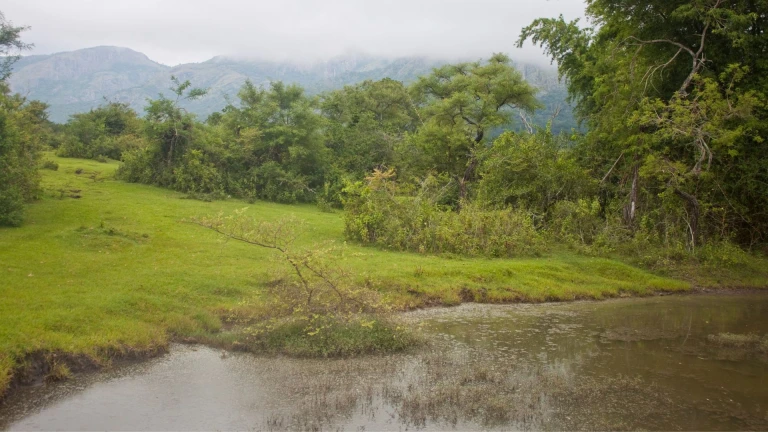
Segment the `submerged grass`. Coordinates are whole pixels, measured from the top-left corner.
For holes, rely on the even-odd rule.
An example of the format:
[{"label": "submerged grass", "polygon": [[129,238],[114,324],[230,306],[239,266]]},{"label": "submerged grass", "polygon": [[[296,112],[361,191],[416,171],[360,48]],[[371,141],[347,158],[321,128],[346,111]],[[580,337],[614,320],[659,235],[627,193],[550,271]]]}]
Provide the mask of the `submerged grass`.
[{"label": "submerged grass", "polygon": [[[364,354],[389,353],[403,351],[419,343],[415,335],[392,321],[375,317],[361,317],[351,321],[331,319],[326,319],[321,322],[308,323],[301,321],[288,322],[262,334],[249,338],[247,345],[249,349],[259,352],[286,354],[301,357],[346,357]],[[308,325],[316,330],[308,331]]]},{"label": "submerged grass", "polygon": [[707,341],[718,346],[734,348],[747,349],[755,351],[768,353],[768,335],[760,336],[756,334],[745,334],[723,333],[713,334],[707,336]]},{"label": "submerged grass", "polygon": [[[307,245],[327,241],[344,242],[341,214],[323,212],[312,206],[259,203],[249,205],[237,200],[209,202],[185,199],[185,195],[164,189],[112,180],[117,163],[49,157],[60,169],[41,171],[45,197],[30,206],[23,228],[0,228],[0,393],[8,386],[14,371],[28,354],[39,352],[57,352],[101,358],[123,352],[153,352],[166,346],[170,338],[215,333],[222,329],[222,318],[259,303],[272,266],[278,265],[267,251],[223,240],[214,233],[181,221],[197,216],[231,212],[248,206],[247,214],[263,220],[278,220],[292,215],[306,223],[306,231],[299,241]],[[565,252],[537,259],[485,259],[400,253],[349,245],[339,262],[357,276],[357,282],[379,291],[396,309],[475,301],[491,302],[567,300],[649,294],[659,291],[684,291],[692,288],[689,282],[663,277],[615,260],[585,257]],[[291,338],[288,329],[286,351],[326,353],[333,350]],[[367,351],[353,331],[347,338],[351,350]]]}]

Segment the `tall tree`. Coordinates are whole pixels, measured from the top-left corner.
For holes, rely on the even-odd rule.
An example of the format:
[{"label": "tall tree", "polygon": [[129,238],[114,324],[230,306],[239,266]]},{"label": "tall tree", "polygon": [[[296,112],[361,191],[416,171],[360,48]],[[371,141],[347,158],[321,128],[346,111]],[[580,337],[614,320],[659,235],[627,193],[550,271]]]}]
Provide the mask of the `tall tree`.
[{"label": "tall tree", "polygon": [[439,67],[426,77],[420,77],[411,90],[418,104],[420,118],[424,123],[412,138],[412,143],[420,150],[422,170],[434,170],[450,175],[459,186],[459,199],[466,197],[468,184],[474,180],[478,163],[479,152],[487,147],[489,130],[494,127],[509,124],[516,109],[531,111],[540,106],[535,97],[536,90],[525,81],[520,73],[511,66],[509,57],[502,54],[495,54],[486,62],[463,63]]},{"label": "tall tree", "polygon": [[604,207],[620,207],[626,225],[635,230],[642,221],[664,238],[676,237],[672,230],[684,234],[691,249],[709,236],[732,237],[748,245],[760,240],[768,229],[768,217],[762,209],[768,204],[768,174],[759,166],[766,166],[765,121],[764,96],[766,89],[768,37],[765,33],[768,6],[765,2],[709,0],[685,1],[587,0],[587,15],[597,28],[580,28],[578,21],[566,22],[561,18],[536,20],[522,31],[519,45],[529,39],[542,46],[557,64],[561,75],[568,79],[570,94],[589,129],[581,153],[603,185]]},{"label": "tall tree", "polygon": [[37,168],[40,134],[34,134],[39,126],[47,121],[46,106],[38,102],[27,103],[26,99],[18,95],[12,95],[5,81],[10,75],[12,65],[18,57],[11,54],[30,47],[19,39],[20,33],[27,27],[14,27],[0,12],[0,54],[4,56],[0,64],[0,225],[20,225],[23,220],[24,203],[36,198],[39,187]]},{"label": "tall tree", "polygon": [[248,179],[244,187],[253,190],[248,194],[259,198],[282,202],[311,201],[321,186],[328,163],[328,153],[320,134],[321,118],[317,111],[317,101],[305,95],[302,87],[273,82],[268,89],[255,86],[247,81],[239,93],[240,107],[230,106],[226,108],[221,123],[232,135],[237,147],[233,150],[241,155],[241,165],[237,168]]},{"label": "tall tree", "polygon": [[326,120],[325,133],[327,146],[333,151],[338,167],[360,179],[367,175],[375,168],[391,167],[394,162],[396,145],[401,142],[407,132],[413,132],[418,124],[415,108],[406,88],[401,82],[386,78],[379,81],[368,81],[325,94],[322,98],[321,109]]}]

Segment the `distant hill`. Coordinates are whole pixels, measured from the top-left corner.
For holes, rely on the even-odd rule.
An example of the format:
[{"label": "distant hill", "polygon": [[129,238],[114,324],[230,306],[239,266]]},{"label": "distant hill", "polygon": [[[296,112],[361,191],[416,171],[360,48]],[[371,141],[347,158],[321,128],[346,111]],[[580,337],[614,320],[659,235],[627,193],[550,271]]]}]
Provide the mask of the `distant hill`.
[{"label": "distant hill", "polygon": [[[70,52],[22,57],[14,66],[14,70],[9,82],[13,91],[50,104],[50,119],[56,122],[65,123],[71,114],[87,111],[109,100],[128,103],[141,114],[148,98],[155,98],[160,94],[169,95],[170,76],[174,75],[183,80],[190,80],[195,87],[207,88],[209,92],[204,98],[186,103],[185,108],[203,118],[227,105],[227,99],[236,100],[237,92],[248,78],[257,85],[266,85],[273,80],[299,84],[312,95],[369,79],[376,80],[387,77],[408,83],[447,62],[421,57],[407,57],[391,59],[362,55],[347,55],[309,64],[242,59],[218,56],[201,63],[184,64],[171,67],[154,62],[145,55],[127,48],[113,47],[95,47]],[[540,88],[539,96],[550,108],[536,116],[537,123],[546,122],[548,112],[558,105],[563,107],[557,122],[557,129],[571,127],[573,121],[570,109],[564,102],[566,89],[558,80],[555,71],[524,64],[516,65],[531,83]]]}]

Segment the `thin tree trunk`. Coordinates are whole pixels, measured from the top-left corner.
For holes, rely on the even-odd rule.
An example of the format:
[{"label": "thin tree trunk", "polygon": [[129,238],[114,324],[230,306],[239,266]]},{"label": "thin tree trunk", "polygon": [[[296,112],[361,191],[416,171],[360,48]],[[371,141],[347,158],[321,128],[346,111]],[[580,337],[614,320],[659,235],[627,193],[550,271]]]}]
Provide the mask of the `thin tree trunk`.
[{"label": "thin tree trunk", "polygon": [[636,217],[638,204],[639,176],[639,156],[635,154],[634,163],[631,170],[632,172],[632,182],[628,201],[624,208],[623,214],[626,225],[632,225],[634,222]]},{"label": "thin tree trunk", "polygon": [[700,216],[700,205],[696,197],[677,188],[674,189],[675,194],[685,201],[690,205],[690,210],[688,223],[691,239],[691,248],[694,249],[699,243],[698,223]]}]

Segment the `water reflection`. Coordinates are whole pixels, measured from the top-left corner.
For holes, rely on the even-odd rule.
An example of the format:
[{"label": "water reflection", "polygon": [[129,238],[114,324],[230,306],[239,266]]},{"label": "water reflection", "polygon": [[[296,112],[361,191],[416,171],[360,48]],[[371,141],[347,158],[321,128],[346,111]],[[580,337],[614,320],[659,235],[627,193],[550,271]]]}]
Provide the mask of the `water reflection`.
[{"label": "water reflection", "polygon": [[723,334],[768,335],[768,295],[730,296],[679,296],[563,304],[491,306],[472,304],[450,309],[428,310],[408,314],[404,319],[421,326],[432,342],[428,348],[410,354],[343,360],[305,360],[260,357],[244,354],[226,354],[204,347],[176,346],[168,356],[51,386],[23,389],[0,408],[0,426],[12,429],[249,429],[260,430],[393,429],[456,430],[481,429],[768,429],[768,353],[756,342],[740,347],[710,336]]}]

